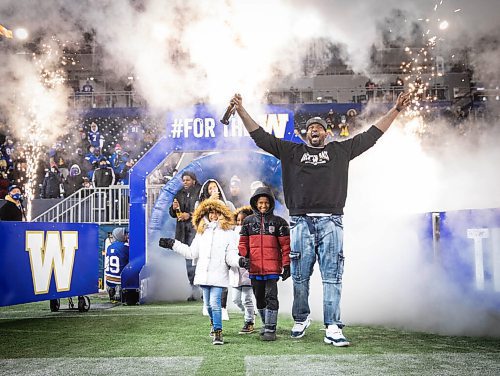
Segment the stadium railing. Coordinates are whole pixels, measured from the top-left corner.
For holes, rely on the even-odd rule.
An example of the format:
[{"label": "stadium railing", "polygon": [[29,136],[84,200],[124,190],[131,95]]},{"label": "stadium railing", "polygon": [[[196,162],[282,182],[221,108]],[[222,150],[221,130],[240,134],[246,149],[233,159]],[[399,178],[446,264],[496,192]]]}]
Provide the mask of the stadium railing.
[{"label": "stadium railing", "polygon": [[123,225],[129,224],[129,187],[122,185],[115,185],[110,187],[90,188],[83,188],[79,190],[32,220],[34,222],[63,222],[86,223]]}]

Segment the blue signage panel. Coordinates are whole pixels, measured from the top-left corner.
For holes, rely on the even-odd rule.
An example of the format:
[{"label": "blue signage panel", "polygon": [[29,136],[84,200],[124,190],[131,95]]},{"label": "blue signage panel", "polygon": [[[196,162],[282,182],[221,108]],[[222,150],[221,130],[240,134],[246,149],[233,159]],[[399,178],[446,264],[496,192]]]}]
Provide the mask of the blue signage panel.
[{"label": "blue signage panel", "polygon": [[473,210],[464,210],[441,213],[439,248],[439,257],[443,266],[453,278],[467,289],[484,292],[495,292],[500,294],[500,209],[477,209]]},{"label": "blue signage panel", "polygon": [[99,253],[98,242],[98,226],[93,224],[55,223],[0,222],[0,291],[0,306],[4,306],[45,300],[84,295],[98,292]]},{"label": "blue signage panel", "polygon": [[471,210],[452,211],[440,214],[439,237],[439,251],[436,256],[448,277],[456,284],[460,286],[465,295],[476,297],[481,300],[483,304],[489,304],[500,308],[500,209],[477,209]]},{"label": "blue signage panel", "polygon": [[[215,110],[208,105],[199,105],[190,110],[169,113],[167,120],[167,136],[175,145],[175,150],[189,151],[198,150],[219,150],[258,149],[252,141],[241,120],[237,115],[230,118],[228,125],[221,123]],[[301,142],[294,132],[294,119],[293,112],[284,106],[266,106],[262,113],[252,114],[255,121],[270,133],[281,139]]]}]

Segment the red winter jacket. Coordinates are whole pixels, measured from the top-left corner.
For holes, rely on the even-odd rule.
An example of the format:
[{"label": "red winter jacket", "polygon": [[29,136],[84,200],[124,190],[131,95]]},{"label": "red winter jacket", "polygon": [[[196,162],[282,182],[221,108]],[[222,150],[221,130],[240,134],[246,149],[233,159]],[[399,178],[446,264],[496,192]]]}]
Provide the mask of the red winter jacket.
[{"label": "red winter jacket", "polygon": [[[249,201],[255,213],[245,218],[240,233],[240,238],[238,247],[240,256],[250,258],[250,267],[249,272],[250,276],[255,275],[260,275],[281,274],[284,266],[290,265],[290,245],[289,226],[285,219],[273,214],[274,204],[274,198],[269,188],[265,187],[260,187],[256,191]],[[264,214],[258,212],[256,205],[257,199],[261,196],[267,196],[270,201],[270,209]]]}]

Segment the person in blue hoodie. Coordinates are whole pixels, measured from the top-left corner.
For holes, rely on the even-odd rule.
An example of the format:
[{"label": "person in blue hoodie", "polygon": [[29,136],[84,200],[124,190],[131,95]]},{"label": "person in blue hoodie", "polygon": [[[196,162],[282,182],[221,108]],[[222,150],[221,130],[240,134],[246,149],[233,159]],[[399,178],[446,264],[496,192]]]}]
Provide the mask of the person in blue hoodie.
[{"label": "person in blue hoodie", "polygon": [[129,246],[128,242],[129,238],[128,232],[125,228],[116,228],[112,231],[112,235],[114,242],[109,245],[106,250],[105,261],[105,278],[107,290],[112,303],[121,302],[122,298],[121,287],[121,274],[124,268],[129,263]]}]

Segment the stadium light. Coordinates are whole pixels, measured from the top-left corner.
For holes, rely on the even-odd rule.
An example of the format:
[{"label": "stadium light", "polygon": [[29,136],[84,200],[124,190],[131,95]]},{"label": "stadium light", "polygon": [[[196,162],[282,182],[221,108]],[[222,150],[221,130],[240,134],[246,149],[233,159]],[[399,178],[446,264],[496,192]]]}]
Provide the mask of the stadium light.
[{"label": "stadium light", "polygon": [[14,30],[14,37],[17,39],[21,40],[25,40],[27,39],[29,35],[28,31],[24,28],[18,28]]}]

